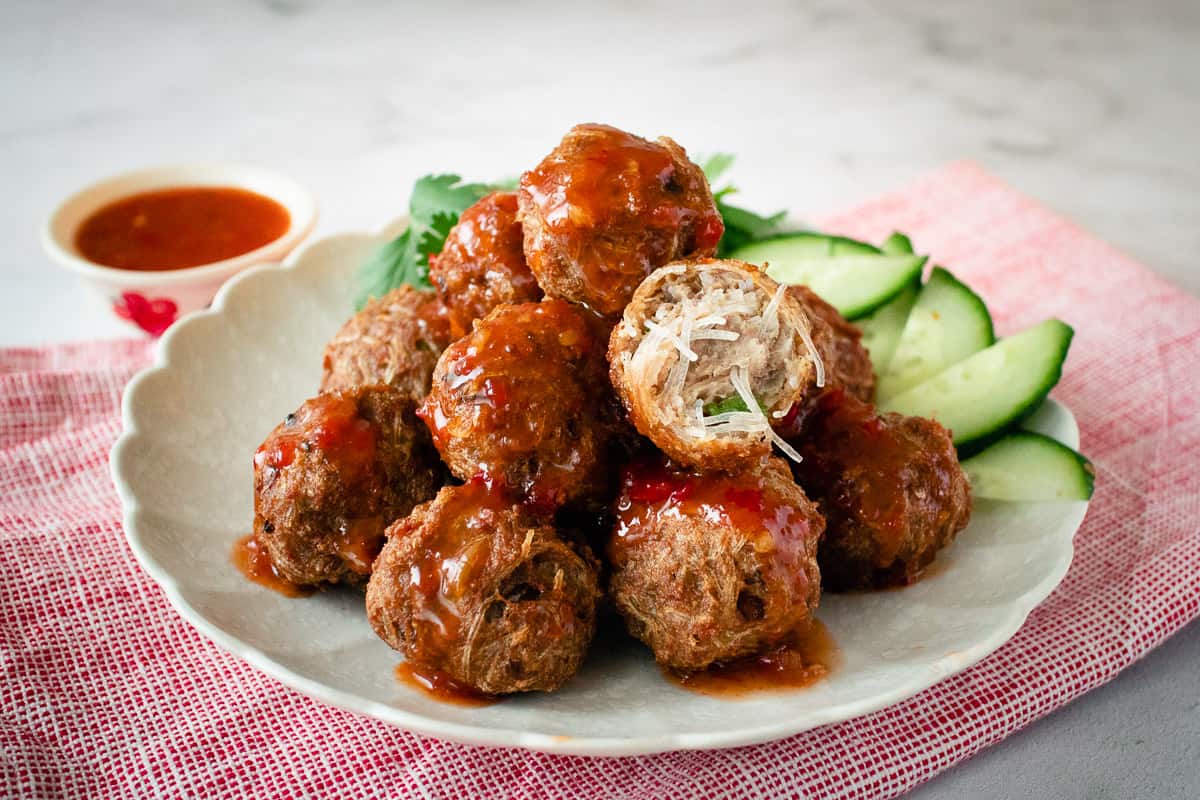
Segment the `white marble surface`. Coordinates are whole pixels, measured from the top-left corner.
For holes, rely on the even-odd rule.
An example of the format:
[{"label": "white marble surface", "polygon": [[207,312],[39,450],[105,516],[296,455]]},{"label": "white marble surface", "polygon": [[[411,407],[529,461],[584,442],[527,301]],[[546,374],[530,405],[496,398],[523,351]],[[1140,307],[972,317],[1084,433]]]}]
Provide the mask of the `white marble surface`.
[{"label": "white marble surface", "polygon": [[[318,3],[270,0],[262,3],[6,2],[0,8],[0,241],[0,346],[116,335],[126,333],[40,254],[36,228],[59,198],[95,178],[142,165],[185,160],[241,160],[280,169],[310,185],[323,205],[317,235],[380,224],[402,209],[411,180],[429,170],[451,170],[482,179],[513,172],[541,155],[570,123],[605,120],[644,133],[669,133],[695,152],[726,150],[741,154],[735,174],[747,204],[765,209],[786,206],[802,214],[844,206],[953,158],[972,158],[1194,292],[1200,292],[1200,7],[1194,0],[1144,3],[1030,2],[760,4],[627,2],[571,7],[566,3]],[[917,791],[917,797],[1192,797],[1200,795],[1200,669],[1200,630],[1195,626],[1116,682]]]}]

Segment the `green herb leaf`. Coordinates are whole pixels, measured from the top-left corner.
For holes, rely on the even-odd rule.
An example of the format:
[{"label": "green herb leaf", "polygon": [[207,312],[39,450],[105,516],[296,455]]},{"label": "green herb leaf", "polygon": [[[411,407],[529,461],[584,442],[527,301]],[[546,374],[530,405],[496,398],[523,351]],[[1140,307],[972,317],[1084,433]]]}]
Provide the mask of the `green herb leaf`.
[{"label": "green herb leaf", "polygon": [[358,273],[360,291],[356,299],[356,307],[361,309],[370,298],[382,296],[393,289],[403,284],[418,286],[429,286],[427,276],[421,273],[418,267],[418,255],[412,235],[411,228],[396,238],[378,248],[360,267]]},{"label": "green herb leaf", "polygon": [[[745,402],[740,395],[736,394],[732,396],[719,401],[714,401],[708,404],[703,407],[703,412],[705,416],[713,416],[721,413],[732,412],[744,412],[749,410]],[[764,414],[766,409],[762,409],[760,401],[755,400],[759,405]]]},{"label": "green herb leaf", "polygon": [[414,184],[409,207],[410,222],[408,228],[395,239],[382,246],[359,268],[360,291],[356,303],[360,309],[369,298],[381,296],[403,284],[425,289],[432,287],[428,279],[428,257],[442,251],[446,237],[466,209],[491,192],[509,188],[513,181],[502,184],[463,183],[460,176],[452,174],[426,175]]},{"label": "green herb leaf", "polygon": [[438,214],[450,213],[458,216],[474,203],[493,190],[489,184],[473,184],[463,183],[460,176],[453,174],[427,175],[418,180],[414,186],[410,202],[410,215],[414,225],[427,227],[431,225]]},{"label": "green herb leaf", "polygon": [[717,153],[705,158],[701,168],[710,184],[713,183],[731,167],[735,160],[735,156],[728,153]]},{"label": "green herb leaf", "polygon": [[[726,199],[738,190],[731,184],[714,191],[714,199],[717,210],[721,214],[725,227],[725,232],[718,246],[717,256],[723,257],[745,244],[767,238],[780,232],[786,212],[781,211],[769,216],[763,216],[729,203]],[[704,160],[702,167],[711,186],[720,177],[731,168],[735,158],[732,154],[718,153]]]}]

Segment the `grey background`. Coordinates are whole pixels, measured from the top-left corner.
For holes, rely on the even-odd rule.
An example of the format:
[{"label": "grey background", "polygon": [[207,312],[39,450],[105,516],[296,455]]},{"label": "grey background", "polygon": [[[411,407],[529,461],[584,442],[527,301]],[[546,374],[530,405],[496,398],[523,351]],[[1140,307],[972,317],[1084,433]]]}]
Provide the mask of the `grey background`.
[{"label": "grey background", "polygon": [[[486,179],[533,162],[574,122],[604,120],[647,134],[668,133],[696,153],[726,150],[740,155],[733,173],[749,206],[811,214],[847,206],[949,160],[971,158],[1193,292],[1200,290],[1200,2],[993,2],[657,3],[334,3],[220,0],[206,3],[45,2],[0,4],[0,284],[0,346],[129,334],[38,250],[37,227],[60,197],[99,177],[156,162],[242,160],[286,171],[314,189],[323,207],[316,234],[375,227],[400,212],[413,178],[438,169]],[[1116,680],[915,791],[918,798],[992,797],[1200,797],[1200,627],[1193,625]]]}]

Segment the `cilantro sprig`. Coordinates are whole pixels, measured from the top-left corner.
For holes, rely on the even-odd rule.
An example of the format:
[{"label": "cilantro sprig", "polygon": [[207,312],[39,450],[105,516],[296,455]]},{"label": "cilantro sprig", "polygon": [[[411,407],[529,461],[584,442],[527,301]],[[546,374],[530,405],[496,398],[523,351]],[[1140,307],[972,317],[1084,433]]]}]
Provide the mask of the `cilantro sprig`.
[{"label": "cilantro sprig", "polygon": [[[515,188],[516,180],[487,183],[467,183],[457,174],[439,174],[422,176],[414,185],[409,206],[410,225],[400,235],[378,248],[360,268],[357,307],[361,308],[370,297],[379,297],[404,283],[419,288],[431,288],[428,273],[429,257],[440,252],[450,231],[464,211],[488,193]],[[725,256],[742,245],[781,233],[785,212],[762,216],[733,204],[727,199],[738,191],[731,183],[714,190],[715,204],[724,221],[725,232],[718,246],[718,256]],[[734,163],[735,156],[725,153],[718,153],[704,160],[702,167],[711,185],[715,185]]]},{"label": "cilantro sprig", "polygon": [[512,187],[512,182],[488,183],[465,183],[458,174],[441,174],[423,176],[414,185],[409,206],[410,222],[405,231],[376,250],[359,269],[359,293],[356,303],[360,309],[370,297],[379,297],[403,284],[421,288],[431,288],[428,276],[428,257],[440,253],[448,234],[465,210],[487,194]]},{"label": "cilantro sprig", "polygon": [[[733,184],[727,184],[713,192],[716,206],[724,221],[725,232],[718,246],[717,257],[724,257],[743,245],[781,233],[786,212],[782,211],[765,217],[730,203],[727,198],[739,191]],[[711,186],[715,188],[716,182],[730,169],[736,157],[727,153],[717,153],[704,160],[701,166]]]}]

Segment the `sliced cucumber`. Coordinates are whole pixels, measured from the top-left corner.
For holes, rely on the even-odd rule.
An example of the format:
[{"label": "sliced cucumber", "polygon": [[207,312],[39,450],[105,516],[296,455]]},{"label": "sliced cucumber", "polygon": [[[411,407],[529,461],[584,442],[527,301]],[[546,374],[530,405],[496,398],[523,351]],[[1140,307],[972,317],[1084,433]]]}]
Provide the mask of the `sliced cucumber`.
[{"label": "sliced cucumber", "polygon": [[878,380],[877,396],[882,402],[921,383],[944,369],[993,344],[995,340],[992,320],[983,301],[968,287],[943,268],[935,267],[919,295],[908,316],[893,355]]},{"label": "sliced cucumber", "polygon": [[[919,278],[889,302],[865,317],[855,320],[863,332],[862,343],[869,353],[876,375],[882,375],[886,370],[898,343],[906,321],[920,289]],[[891,255],[914,254],[911,239],[899,232],[893,232],[880,248],[881,252]]]},{"label": "sliced cucumber", "polygon": [[883,244],[880,249],[884,254],[913,254],[914,250],[911,241],[908,236],[897,231],[892,233],[889,237]]},{"label": "sliced cucumber", "polygon": [[862,344],[868,350],[876,375],[882,375],[887,370],[897,346],[911,310],[916,301],[920,288],[919,281],[914,281],[892,300],[867,316],[856,320],[855,324],[863,331]]},{"label": "sliced cucumber", "polygon": [[880,402],[881,410],[935,419],[953,432],[955,444],[961,448],[998,432],[1034,409],[1059,380],[1073,334],[1071,327],[1056,319],[1050,319],[993,345],[948,368],[913,388]]},{"label": "sliced cucumber", "polygon": [[1002,500],[1087,500],[1093,495],[1095,472],[1093,465],[1081,454],[1047,436],[1029,431],[1016,431],[1005,436],[974,456],[963,461],[962,466],[968,477],[974,497]]},{"label": "sliced cucumber", "polygon": [[[827,254],[819,254],[820,245],[815,234],[790,234],[742,246],[732,253],[731,257],[757,264],[766,264],[768,274],[781,282],[789,284],[805,284],[849,319],[860,317],[885,304],[896,296],[920,274],[925,258],[913,255],[886,255],[879,253],[845,253],[853,246],[833,237],[826,237]],[[834,245],[846,255],[833,255]]]},{"label": "sliced cucumber", "polygon": [[867,243],[843,237],[831,237],[830,254],[834,256],[853,255],[873,255],[880,254],[881,250]]}]

